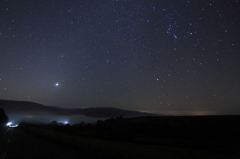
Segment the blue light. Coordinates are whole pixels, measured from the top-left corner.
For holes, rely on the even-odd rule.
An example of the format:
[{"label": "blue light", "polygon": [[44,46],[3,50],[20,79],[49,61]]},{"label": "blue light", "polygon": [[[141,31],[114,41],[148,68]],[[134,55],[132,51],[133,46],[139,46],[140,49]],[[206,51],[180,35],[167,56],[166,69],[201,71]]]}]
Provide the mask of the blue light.
[{"label": "blue light", "polygon": [[10,126],[12,125],[12,122],[9,122],[5,125]]}]

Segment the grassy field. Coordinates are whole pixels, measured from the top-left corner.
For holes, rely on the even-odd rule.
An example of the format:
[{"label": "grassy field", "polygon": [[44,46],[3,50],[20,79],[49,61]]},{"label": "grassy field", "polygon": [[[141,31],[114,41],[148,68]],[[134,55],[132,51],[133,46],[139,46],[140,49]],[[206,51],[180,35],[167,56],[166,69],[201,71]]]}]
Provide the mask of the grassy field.
[{"label": "grassy field", "polygon": [[203,158],[206,159],[216,159],[227,158],[229,159],[237,157],[228,153],[213,152],[193,149],[192,148],[188,148],[169,146],[152,145],[144,144],[137,144],[118,141],[100,140],[100,139],[84,137],[79,136],[75,136],[68,134],[54,131],[31,127],[22,126],[20,129],[48,139],[61,144],[72,147],[81,153],[83,153],[91,158],[102,158],[106,159],[110,158],[119,159],[131,159],[135,158],[140,159],[192,159],[190,158],[199,159]]}]

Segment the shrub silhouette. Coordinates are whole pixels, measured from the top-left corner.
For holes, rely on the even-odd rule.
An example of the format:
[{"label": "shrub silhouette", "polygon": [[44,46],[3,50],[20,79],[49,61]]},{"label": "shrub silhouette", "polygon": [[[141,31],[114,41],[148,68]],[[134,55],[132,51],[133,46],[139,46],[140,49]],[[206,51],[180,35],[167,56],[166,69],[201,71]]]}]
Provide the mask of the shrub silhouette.
[{"label": "shrub silhouette", "polygon": [[8,118],[4,110],[5,109],[0,108],[0,129],[3,129],[6,125],[7,121],[8,123]]}]

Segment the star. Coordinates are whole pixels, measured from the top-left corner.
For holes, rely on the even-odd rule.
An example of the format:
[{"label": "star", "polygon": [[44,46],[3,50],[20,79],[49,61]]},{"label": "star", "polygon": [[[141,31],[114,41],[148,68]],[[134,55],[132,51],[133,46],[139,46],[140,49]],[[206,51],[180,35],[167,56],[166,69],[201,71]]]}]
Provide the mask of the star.
[{"label": "star", "polygon": [[[0,43],[5,47],[0,47],[0,73],[0,98],[13,100],[24,99],[46,105],[52,105],[69,108],[84,105],[91,107],[106,106],[135,110],[145,110],[161,113],[166,110],[173,112],[179,111],[186,112],[202,110],[220,113],[226,110],[233,114],[240,113],[237,105],[240,105],[239,97],[240,79],[239,73],[240,64],[238,60],[240,56],[238,47],[239,41],[239,29],[240,21],[235,20],[240,18],[239,8],[240,0],[224,1],[213,0],[204,2],[187,0],[183,1],[168,1],[160,2],[142,1],[138,3],[134,1],[114,1],[110,3],[100,2],[96,0],[81,3],[74,1],[70,3],[63,1],[54,1],[50,8],[40,6],[47,6],[48,2],[35,0],[36,3],[5,0],[0,2],[1,10],[1,22],[6,25],[0,25]],[[227,97],[231,97],[231,102],[236,104],[233,106],[229,106]],[[26,16],[24,10],[28,10],[32,15]],[[25,20],[16,21],[23,16]],[[16,14],[15,10],[22,10]],[[91,10],[98,10],[98,14]],[[49,16],[44,17],[43,13]],[[131,100],[128,95],[132,96]]]}]

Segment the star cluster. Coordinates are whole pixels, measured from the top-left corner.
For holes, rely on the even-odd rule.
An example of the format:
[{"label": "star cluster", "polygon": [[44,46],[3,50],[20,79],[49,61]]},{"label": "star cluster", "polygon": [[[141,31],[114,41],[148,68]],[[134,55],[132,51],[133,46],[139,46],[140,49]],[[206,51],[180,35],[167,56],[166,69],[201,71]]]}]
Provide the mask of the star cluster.
[{"label": "star cluster", "polygon": [[239,62],[240,56],[240,2],[236,0],[219,1],[215,0],[171,0],[155,1],[141,0],[137,1],[123,0],[58,1],[51,0],[13,1],[6,0],[0,2],[0,99],[27,100],[49,105],[55,105],[63,107],[116,107],[125,109],[136,110],[166,114],[236,114],[240,113],[240,66]]}]

